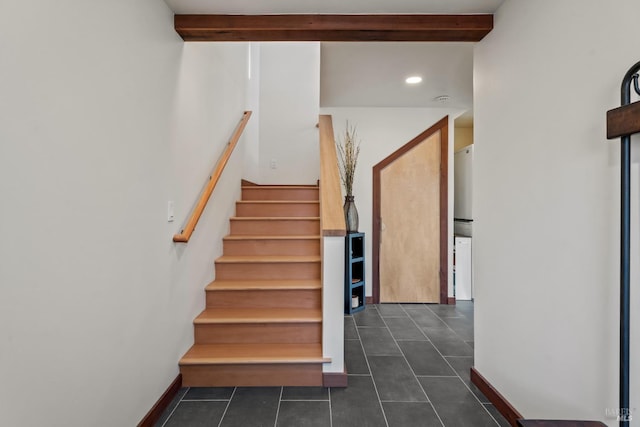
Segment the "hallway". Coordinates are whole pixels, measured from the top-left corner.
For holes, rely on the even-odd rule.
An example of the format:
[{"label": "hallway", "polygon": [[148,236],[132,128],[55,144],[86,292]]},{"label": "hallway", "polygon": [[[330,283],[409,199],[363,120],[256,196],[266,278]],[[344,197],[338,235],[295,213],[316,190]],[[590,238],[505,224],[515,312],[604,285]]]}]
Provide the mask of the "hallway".
[{"label": "hallway", "polygon": [[349,387],[345,389],[305,388],[301,387],[229,388],[182,388],[156,427],[186,427],[209,426],[232,427],[270,426],[281,427],[349,427],[354,426],[389,427],[438,426],[508,426],[508,424],[482,394],[469,381],[469,370],[473,363],[473,302],[459,301],[456,305],[394,304],[369,305],[365,311],[345,317],[345,360],[349,376]]}]

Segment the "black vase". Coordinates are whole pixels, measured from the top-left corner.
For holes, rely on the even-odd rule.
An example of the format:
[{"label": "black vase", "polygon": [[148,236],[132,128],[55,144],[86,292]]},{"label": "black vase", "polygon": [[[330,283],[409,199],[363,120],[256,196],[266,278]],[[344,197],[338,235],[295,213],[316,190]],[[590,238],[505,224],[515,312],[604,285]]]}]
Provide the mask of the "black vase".
[{"label": "black vase", "polygon": [[358,232],[359,219],[357,210],[355,204],[354,200],[354,196],[345,196],[344,208],[344,212],[346,225],[346,229],[347,233],[354,233]]}]

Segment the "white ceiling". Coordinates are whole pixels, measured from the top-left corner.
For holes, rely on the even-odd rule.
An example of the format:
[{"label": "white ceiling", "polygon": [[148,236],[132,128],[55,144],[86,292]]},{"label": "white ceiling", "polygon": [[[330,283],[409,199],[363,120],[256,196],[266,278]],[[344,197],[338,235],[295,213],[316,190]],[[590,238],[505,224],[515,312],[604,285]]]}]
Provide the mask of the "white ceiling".
[{"label": "white ceiling", "polygon": [[[454,107],[472,111],[473,86],[473,43],[433,43],[411,42],[402,43],[388,42],[371,42],[367,43],[322,43],[321,106],[410,107]],[[504,0],[288,0],[165,0],[169,7],[177,14],[265,14],[310,13],[343,14],[357,13],[366,14],[386,13],[393,14],[443,14],[494,13]],[[410,87],[403,82],[406,77],[415,74],[423,76],[422,84]],[[449,95],[451,100],[444,104],[433,99],[441,95]],[[470,113],[465,119],[468,126]]]},{"label": "white ceiling", "polygon": [[263,14],[310,13],[345,14],[354,13],[373,14],[378,13],[423,14],[494,13],[504,0],[207,0],[165,0],[168,5],[175,13],[186,14]]},{"label": "white ceiling", "polygon": [[[377,43],[367,42],[365,43],[323,43],[321,49],[321,105],[327,107],[363,106],[368,107],[453,107],[467,109],[472,107],[473,53],[473,43],[426,43],[421,42],[405,43]],[[407,85],[404,80],[411,75],[420,75],[424,80],[416,85]],[[450,95],[450,101],[443,103],[435,100],[436,96]]]}]

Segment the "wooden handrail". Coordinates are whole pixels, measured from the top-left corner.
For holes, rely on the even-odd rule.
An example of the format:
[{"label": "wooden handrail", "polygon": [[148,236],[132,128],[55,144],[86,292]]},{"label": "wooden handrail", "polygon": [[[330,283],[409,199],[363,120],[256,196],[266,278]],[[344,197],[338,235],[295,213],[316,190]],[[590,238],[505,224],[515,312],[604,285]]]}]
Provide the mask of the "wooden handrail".
[{"label": "wooden handrail", "polygon": [[191,214],[184,228],[180,233],[173,236],[173,241],[187,243],[190,238],[202,214],[211,195],[214,190],[225,167],[251,115],[251,111],[245,111],[231,138],[228,143],[226,148],[216,165],[214,170],[210,176],[209,181],[200,196],[198,201]]},{"label": "wooden handrail", "polygon": [[342,201],[341,187],[336,148],[332,123],[332,119],[330,115],[319,115],[319,122],[320,146],[320,210],[322,234],[325,236],[346,236],[346,227]]}]

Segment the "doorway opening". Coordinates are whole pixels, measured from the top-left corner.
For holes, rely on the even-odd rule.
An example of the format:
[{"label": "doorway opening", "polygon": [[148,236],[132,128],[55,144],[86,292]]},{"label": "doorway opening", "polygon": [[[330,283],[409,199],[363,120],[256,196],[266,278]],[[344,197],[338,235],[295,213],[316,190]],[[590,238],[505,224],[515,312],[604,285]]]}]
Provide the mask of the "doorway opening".
[{"label": "doorway opening", "polygon": [[[439,121],[373,167],[372,302],[430,302],[444,304],[448,302],[448,116]],[[385,206],[386,200],[403,192],[409,197],[392,199],[401,205]],[[421,197],[425,184],[429,187],[435,186],[435,191],[425,191],[426,198]],[[393,255],[393,268],[387,268],[384,264]],[[393,165],[396,161],[403,162],[395,170]],[[389,222],[394,229],[388,229],[384,221]],[[388,286],[395,287],[390,293]],[[428,163],[420,164],[425,158]],[[422,259],[424,254],[430,259]],[[425,150],[419,149],[422,144]],[[415,159],[409,158],[415,154]],[[427,193],[432,195],[430,200]],[[407,298],[411,300],[400,301]]]}]

